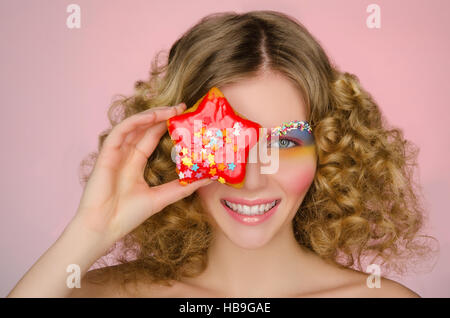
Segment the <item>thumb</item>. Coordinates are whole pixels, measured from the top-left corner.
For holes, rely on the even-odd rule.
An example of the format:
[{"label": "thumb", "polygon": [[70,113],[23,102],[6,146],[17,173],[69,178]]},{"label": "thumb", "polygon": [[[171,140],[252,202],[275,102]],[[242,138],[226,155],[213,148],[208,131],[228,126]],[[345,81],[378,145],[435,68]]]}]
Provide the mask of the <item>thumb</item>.
[{"label": "thumb", "polygon": [[199,188],[208,184],[214,181],[210,179],[206,178],[184,185],[180,184],[179,179],[176,179],[164,184],[153,187],[157,201],[154,205],[156,211],[161,211],[164,207],[184,198],[190,195]]}]

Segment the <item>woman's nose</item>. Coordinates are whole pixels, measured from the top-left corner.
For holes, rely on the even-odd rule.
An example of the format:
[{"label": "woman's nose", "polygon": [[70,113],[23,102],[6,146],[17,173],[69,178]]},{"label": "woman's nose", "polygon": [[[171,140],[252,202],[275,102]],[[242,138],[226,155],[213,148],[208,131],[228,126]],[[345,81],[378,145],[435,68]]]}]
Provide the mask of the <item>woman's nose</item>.
[{"label": "woman's nose", "polygon": [[248,190],[254,190],[266,188],[268,175],[266,174],[262,174],[261,171],[261,165],[259,161],[255,163],[250,162],[246,163],[246,171],[243,188],[247,189]]}]

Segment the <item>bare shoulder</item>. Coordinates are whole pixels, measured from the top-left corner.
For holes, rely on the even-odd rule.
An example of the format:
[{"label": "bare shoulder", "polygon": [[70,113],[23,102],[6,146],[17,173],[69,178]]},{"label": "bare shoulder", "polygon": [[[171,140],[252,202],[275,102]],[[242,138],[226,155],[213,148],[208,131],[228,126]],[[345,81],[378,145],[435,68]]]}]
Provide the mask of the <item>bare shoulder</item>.
[{"label": "bare shoulder", "polygon": [[322,262],[317,267],[320,274],[313,285],[318,286],[311,292],[301,293],[297,296],[301,297],[348,298],[421,298],[418,294],[398,282],[382,276],[377,277],[369,273],[367,273],[332,263]]},{"label": "bare shoulder", "polygon": [[352,277],[349,284],[345,285],[341,288],[339,288],[340,297],[350,297],[373,298],[420,298],[420,295],[398,282],[384,277],[379,277],[379,279],[374,278],[370,274],[351,270],[350,274]]},{"label": "bare shoulder", "polygon": [[[359,290],[362,297],[367,297],[390,298],[420,298],[420,295],[419,295],[410,289],[400,283],[390,279],[382,277],[378,286],[374,284],[373,288],[369,288],[367,282],[365,287],[361,287]],[[370,274],[364,274],[366,277],[366,282]]]}]

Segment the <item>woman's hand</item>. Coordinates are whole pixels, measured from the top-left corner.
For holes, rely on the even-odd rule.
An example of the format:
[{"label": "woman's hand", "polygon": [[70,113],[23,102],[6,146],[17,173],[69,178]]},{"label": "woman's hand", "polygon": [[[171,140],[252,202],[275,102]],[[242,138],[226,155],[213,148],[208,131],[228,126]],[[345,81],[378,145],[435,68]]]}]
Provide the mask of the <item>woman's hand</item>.
[{"label": "woman's hand", "polygon": [[184,102],[174,107],[163,106],[150,109],[127,118],[113,128],[105,140],[96,162],[94,169],[87,183],[74,219],[81,222],[85,227],[102,235],[106,241],[111,244],[124,236],[150,217],[168,205],[177,201],[191,194],[198,188],[211,182],[209,179],[200,180],[184,186],[179,184],[178,179],[162,185],[151,187],[144,181],[144,170],[148,159],[156,147],[160,139],[167,130],[166,120],[183,112],[186,106]]},{"label": "woman's hand", "polygon": [[182,104],[175,107],[159,107],[131,116],[115,126],[105,140],[82,196],[77,213],[58,239],[38,260],[27,272],[8,295],[8,297],[65,297],[73,293],[73,286],[69,286],[68,279],[74,279],[67,273],[77,267],[80,280],[96,260],[103,255],[113,243],[128,233],[152,215],[160,211],[166,206],[192,193],[199,187],[213,181],[207,178],[184,186],[180,185],[178,180],[150,188],[145,181],[143,173],[148,159],[166,130],[166,120],[182,112],[186,106]]}]

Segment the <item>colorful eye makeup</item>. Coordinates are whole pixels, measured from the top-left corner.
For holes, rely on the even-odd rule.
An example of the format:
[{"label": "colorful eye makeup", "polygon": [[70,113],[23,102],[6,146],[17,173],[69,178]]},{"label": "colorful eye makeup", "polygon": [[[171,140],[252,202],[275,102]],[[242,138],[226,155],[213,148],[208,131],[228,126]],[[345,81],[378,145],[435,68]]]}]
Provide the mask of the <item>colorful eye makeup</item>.
[{"label": "colorful eye makeup", "polygon": [[267,144],[270,152],[277,148],[279,156],[279,164],[276,172],[272,177],[276,179],[278,184],[282,185],[286,192],[298,196],[304,194],[314,178],[316,157],[314,136],[309,122],[295,120],[283,123],[281,125],[271,129],[271,133],[267,134],[268,140]]},{"label": "colorful eye makeup", "polygon": [[[269,144],[272,136],[278,136],[278,148],[288,148],[296,146],[308,146],[314,143],[314,137],[309,123],[305,121],[301,121],[293,120],[295,121],[286,122],[281,125],[271,129],[271,133],[267,135],[268,143]],[[274,143],[269,145],[274,146]]]}]

